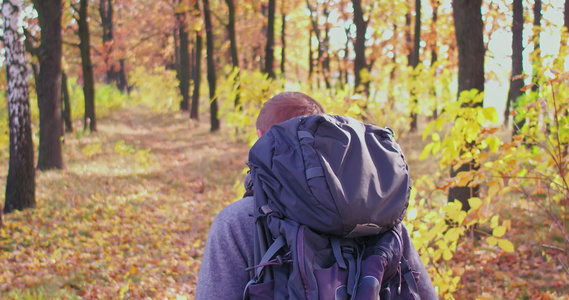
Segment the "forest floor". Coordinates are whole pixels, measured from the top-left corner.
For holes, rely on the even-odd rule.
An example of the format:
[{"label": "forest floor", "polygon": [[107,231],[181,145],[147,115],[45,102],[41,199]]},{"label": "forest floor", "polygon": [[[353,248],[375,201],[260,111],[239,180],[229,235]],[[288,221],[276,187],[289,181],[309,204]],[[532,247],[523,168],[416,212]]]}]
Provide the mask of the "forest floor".
[{"label": "forest floor", "polygon": [[[235,187],[241,183],[248,151],[247,143],[236,141],[231,132],[210,133],[207,122],[191,122],[187,115],[178,113],[158,114],[143,107],[117,110],[106,118],[99,120],[97,134],[68,134],[65,139],[64,152],[65,170],[36,172],[36,208],[3,216],[5,228],[0,230],[0,299],[193,299],[202,254],[210,223],[219,210],[239,197]],[[512,227],[515,232],[512,237],[517,251],[510,253],[485,249],[476,242],[463,244],[451,262],[455,269],[463,273],[459,289],[455,295],[457,299],[559,299],[569,295],[568,274],[558,268],[555,261],[547,261],[543,255],[544,248],[530,236],[536,232],[536,220],[520,217]],[[0,165],[0,178],[6,178],[8,162],[6,157]],[[408,155],[411,167],[421,148],[408,147],[417,154]],[[5,190],[5,182],[0,182],[0,191]]]}]

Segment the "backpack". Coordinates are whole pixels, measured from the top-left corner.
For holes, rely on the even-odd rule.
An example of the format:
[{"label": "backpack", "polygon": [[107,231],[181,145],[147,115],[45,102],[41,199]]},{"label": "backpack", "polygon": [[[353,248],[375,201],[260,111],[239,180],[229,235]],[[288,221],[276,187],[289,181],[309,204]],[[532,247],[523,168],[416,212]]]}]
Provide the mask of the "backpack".
[{"label": "backpack", "polygon": [[419,299],[416,278],[402,253],[404,247],[401,235],[402,221],[407,209],[411,185],[407,164],[398,144],[393,140],[393,131],[361,122],[349,117],[321,114],[294,118],[276,125],[260,137],[250,150],[248,164],[251,172],[255,210],[252,215],[255,219],[255,266],[247,270],[255,272],[244,291],[243,299],[358,299]]}]

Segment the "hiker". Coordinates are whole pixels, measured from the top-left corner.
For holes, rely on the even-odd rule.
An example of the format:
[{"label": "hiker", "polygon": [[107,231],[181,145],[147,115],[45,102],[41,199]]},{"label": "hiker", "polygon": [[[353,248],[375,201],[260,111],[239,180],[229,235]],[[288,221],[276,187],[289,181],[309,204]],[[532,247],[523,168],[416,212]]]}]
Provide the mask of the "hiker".
[{"label": "hiker", "polygon": [[[197,283],[195,299],[243,299],[244,291],[249,282],[255,275],[255,268],[258,263],[255,258],[255,220],[252,216],[255,208],[251,178],[247,176],[245,183],[247,192],[244,198],[229,205],[220,211],[213,222],[207,239]],[[322,106],[309,96],[298,92],[284,92],[272,98],[265,103],[258,116],[256,125],[258,135],[261,136],[269,131],[272,126],[297,117],[324,114]],[[416,286],[420,299],[438,299],[430,278],[416,250],[411,242],[408,231],[403,224],[399,222],[398,228],[400,232],[403,248],[403,255],[417,279]],[[271,299],[273,295],[268,295],[265,299]]]}]

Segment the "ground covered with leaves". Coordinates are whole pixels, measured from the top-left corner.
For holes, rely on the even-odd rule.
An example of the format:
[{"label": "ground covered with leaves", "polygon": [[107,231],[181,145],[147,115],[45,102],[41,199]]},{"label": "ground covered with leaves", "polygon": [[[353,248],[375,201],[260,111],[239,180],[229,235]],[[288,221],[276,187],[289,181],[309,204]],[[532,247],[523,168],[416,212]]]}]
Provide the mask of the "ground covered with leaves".
[{"label": "ground covered with leaves", "polygon": [[[246,143],[234,140],[232,132],[209,133],[208,123],[191,122],[186,115],[178,113],[158,114],[148,109],[137,107],[117,111],[99,121],[99,131],[95,134],[71,134],[66,136],[64,147],[65,171],[37,172],[37,208],[3,216],[5,227],[0,232],[0,299],[192,299],[206,237],[211,222],[218,210],[239,197],[235,189],[242,178],[248,151]],[[545,229],[537,225],[540,220],[520,217],[512,230],[516,252],[506,253],[473,240],[465,242],[450,263],[462,276],[456,299],[559,299],[569,294],[567,274],[544,256],[544,252],[556,250],[545,247],[534,237]],[[416,163],[420,148],[409,147],[403,151],[416,151],[407,154],[411,167]],[[6,178],[8,162],[6,157],[0,167],[1,178]],[[504,202],[505,209],[511,207],[510,203]],[[1,182],[0,190],[4,190],[5,182]]]}]

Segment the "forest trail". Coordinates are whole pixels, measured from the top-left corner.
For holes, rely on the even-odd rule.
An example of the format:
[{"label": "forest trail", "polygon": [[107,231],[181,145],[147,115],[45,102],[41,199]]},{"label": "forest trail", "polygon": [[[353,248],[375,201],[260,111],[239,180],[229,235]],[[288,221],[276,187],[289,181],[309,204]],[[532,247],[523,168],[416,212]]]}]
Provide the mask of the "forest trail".
[{"label": "forest trail", "polygon": [[[246,143],[237,142],[225,132],[210,133],[208,123],[191,121],[187,115],[178,113],[158,114],[144,107],[119,109],[108,117],[99,120],[99,131],[94,134],[67,134],[64,146],[65,171],[38,172],[36,179],[37,208],[4,216],[5,227],[0,244],[0,299],[13,298],[30,293],[62,298],[76,295],[84,299],[152,298],[157,299],[176,299],[179,295],[192,300],[199,268],[202,251],[210,224],[219,209],[238,198],[238,194],[233,188],[245,167],[248,150]],[[7,160],[1,168],[7,168]]]},{"label": "forest trail", "polygon": [[[184,113],[158,113],[142,106],[122,108],[99,120],[97,134],[80,133],[66,134],[64,148],[65,171],[36,172],[36,208],[3,216],[5,227],[0,232],[0,299],[193,299],[203,249],[211,222],[219,210],[240,197],[236,189],[242,183],[248,152],[247,143],[236,141],[230,129],[210,134],[208,121],[194,122]],[[461,244],[449,264],[462,277],[455,295],[456,299],[474,299],[477,294],[482,299],[558,299],[567,295],[567,275],[545,259],[542,246],[534,236],[543,220],[523,218],[521,214],[513,220],[515,252],[507,253],[490,247],[482,240]],[[427,162],[418,160],[420,139],[418,135],[401,136],[399,141],[415,177],[428,176],[437,168]],[[502,210],[512,210],[514,199],[508,197],[502,200]],[[8,162],[6,157],[0,165],[0,174],[6,177]],[[5,181],[1,181],[0,190],[5,190]],[[414,184],[423,179],[417,177]]]}]

